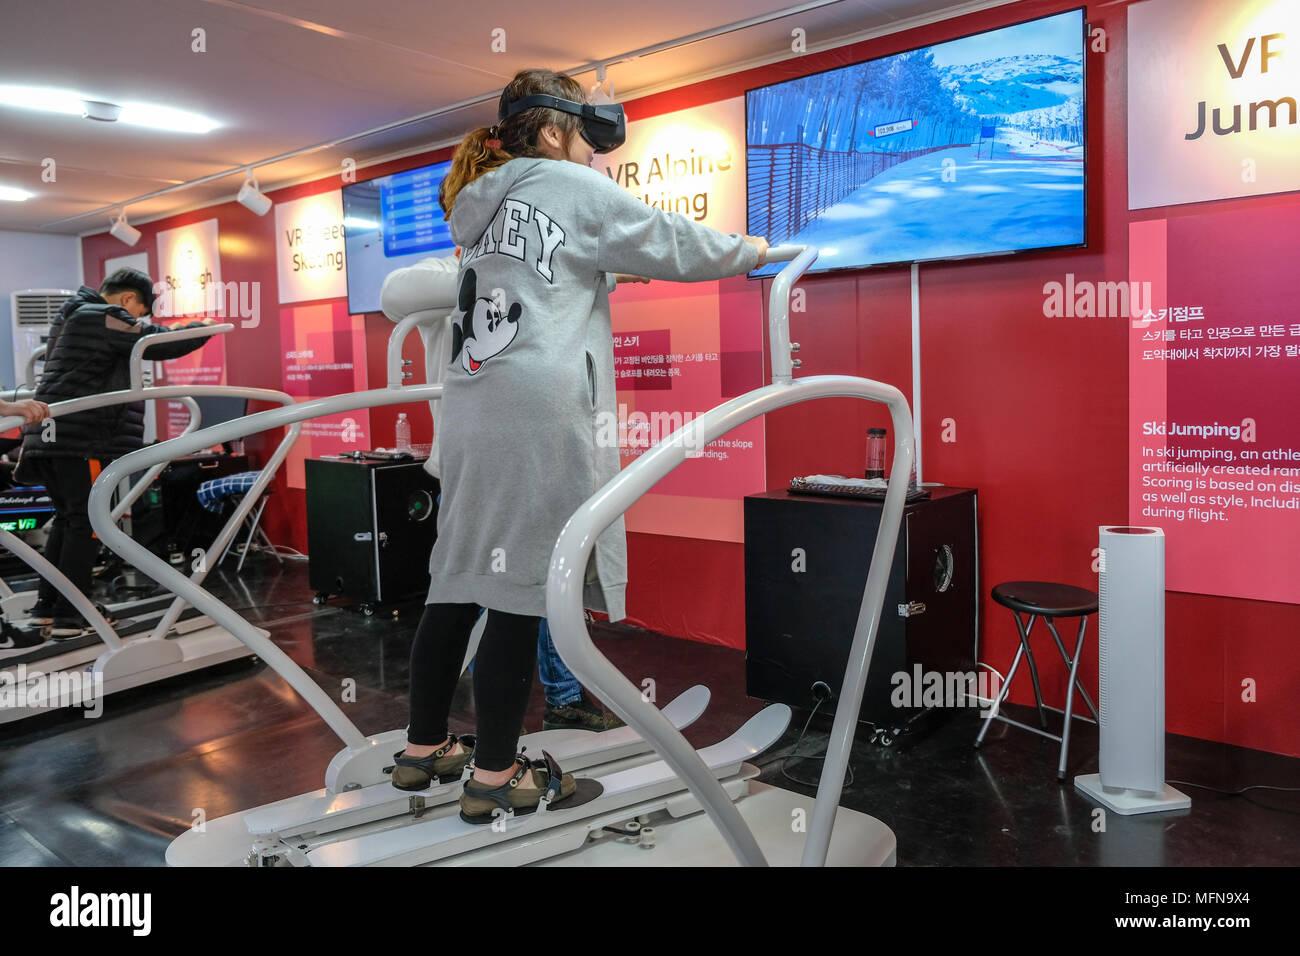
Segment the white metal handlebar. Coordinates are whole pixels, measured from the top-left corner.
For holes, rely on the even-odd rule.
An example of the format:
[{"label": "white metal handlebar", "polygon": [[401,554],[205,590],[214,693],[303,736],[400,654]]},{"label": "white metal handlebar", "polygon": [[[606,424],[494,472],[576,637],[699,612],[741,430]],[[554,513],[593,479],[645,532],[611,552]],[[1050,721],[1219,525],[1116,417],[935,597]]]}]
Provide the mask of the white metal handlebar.
[{"label": "white metal handlebar", "polygon": [[[126,475],[177,457],[273,428],[291,426],[290,433],[296,435],[302,421],[364,408],[440,399],[443,387],[439,384],[366,391],[316,399],[249,415],[134,451],[106,466],[91,491],[88,509],[92,527],[107,546],[235,636],[278,673],[317,712],[348,747],[365,747],[365,737],[319,685],[263,632],[201,586],[134,541],[112,522],[108,506],[112,488]],[[157,397],[212,394],[220,387],[222,394],[249,390],[212,386],[150,388]],[[243,501],[251,507],[254,497],[250,492]],[[214,543],[213,554],[221,550]],[[263,475],[269,480],[270,468]]]},{"label": "white metal handlebar", "polygon": [[[134,503],[166,466],[166,462],[154,466],[146,471],[137,482],[112,510],[112,519],[118,522]],[[178,400],[189,410],[189,418],[181,434],[187,434],[197,429],[201,421],[201,411],[194,399],[189,397],[183,397]]]},{"label": "white metal handlebar", "polygon": [[399,321],[390,335],[387,347],[386,360],[388,387],[394,389],[403,387],[405,376],[402,355],[402,347],[407,336],[415,328],[445,319],[450,313],[446,308],[414,311]]},{"label": "white metal handlebar", "polygon": [[789,246],[770,250],[767,261],[790,261],[773,284],[770,306],[774,382],[709,410],[646,452],[584,502],[564,526],[553,551],[547,582],[547,619],[557,651],[576,676],[654,746],[705,807],[741,864],[763,865],[766,861],[752,832],[720,784],[678,730],[594,646],[587,631],[582,606],[585,571],[599,535],[661,479],[708,444],[743,423],[777,408],[822,398],[853,397],[887,404],[895,427],[895,457],[813,813],[803,851],[804,865],[822,865],[826,858],[871,655],[874,650],[913,461],[913,424],[906,400],[897,388],[867,379],[844,376],[819,376],[792,380],[789,367],[788,302],[791,286],[816,258],[816,249]]},{"label": "white metal handlebar", "polygon": [[789,316],[790,295],[794,284],[818,257],[818,250],[809,246],[784,245],[770,248],[766,257],[767,262],[787,261],[791,264],[779,272],[772,284],[769,295],[769,332],[772,366],[772,379],[774,384],[791,382],[793,366],[790,353]]},{"label": "white metal handlebar", "polygon": [[130,377],[130,389],[143,388],[143,354],[145,350],[159,344],[227,333],[236,327],[230,323],[219,323],[215,325],[175,330],[142,336],[134,345],[129,359]]},{"label": "white metal handlebar", "polygon": [[[49,406],[51,419],[112,405],[159,399],[176,399],[193,406],[191,395],[214,395],[293,404],[293,398],[284,393],[265,389],[214,386],[177,386],[108,392],[54,403]],[[43,556],[9,533],[0,533],[0,544],[8,548],[53,585],[91,625],[110,649],[116,650],[122,646],[121,640],[95,605]],[[222,549],[234,534],[296,439],[298,430],[296,426],[288,432],[260,477],[228,519],[214,545],[214,550]],[[110,497],[121,481],[137,469],[114,470],[111,465],[102,471],[91,490],[91,501],[96,500],[96,489],[103,504],[105,522],[119,535],[149,558],[155,557],[116,526],[117,515],[110,511]],[[150,637],[161,638],[183,610],[183,601],[178,596]],[[0,417],[0,432],[22,425],[25,421],[19,416]],[[165,453],[145,467],[150,470],[164,466],[171,459]],[[128,494],[127,505],[145,489],[142,481]],[[209,569],[205,563],[195,574],[196,581],[202,581]],[[142,450],[165,448],[170,444],[165,442]],[[104,476],[111,470],[115,476],[108,485]],[[101,531],[92,514],[92,528]],[[109,537],[100,532],[101,541]]]},{"label": "white metal handlebar", "polygon": [[36,376],[35,369],[36,363],[44,357],[48,350],[48,345],[40,345],[31,352],[28,359],[25,372],[25,384],[33,389],[36,387]]}]

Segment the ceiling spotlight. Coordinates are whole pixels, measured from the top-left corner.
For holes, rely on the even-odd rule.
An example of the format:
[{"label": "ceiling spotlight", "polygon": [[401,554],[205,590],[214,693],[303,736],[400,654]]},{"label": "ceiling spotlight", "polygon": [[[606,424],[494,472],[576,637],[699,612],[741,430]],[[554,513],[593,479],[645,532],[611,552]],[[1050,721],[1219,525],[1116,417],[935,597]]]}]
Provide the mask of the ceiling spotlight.
[{"label": "ceiling spotlight", "polygon": [[237,201],[246,208],[259,216],[263,216],[269,211],[273,204],[271,200],[260,192],[259,186],[250,169],[246,171],[246,178],[237,195]]},{"label": "ceiling spotlight", "polygon": [[126,219],[124,208],[117,218],[113,220],[109,232],[115,238],[129,246],[135,246],[139,241],[142,234],[139,230],[129,225]]},{"label": "ceiling spotlight", "polygon": [[84,118],[104,122],[117,122],[123,108],[116,104],[98,101],[84,100],[82,104],[83,110],[82,114]]},{"label": "ceiling spotlight", "polygon": [[588,102],[594,105],[611,104],[615,103],[613,84],[607,79],[605,66],[601,64],[596,66],[597,81],[588,91]]}]

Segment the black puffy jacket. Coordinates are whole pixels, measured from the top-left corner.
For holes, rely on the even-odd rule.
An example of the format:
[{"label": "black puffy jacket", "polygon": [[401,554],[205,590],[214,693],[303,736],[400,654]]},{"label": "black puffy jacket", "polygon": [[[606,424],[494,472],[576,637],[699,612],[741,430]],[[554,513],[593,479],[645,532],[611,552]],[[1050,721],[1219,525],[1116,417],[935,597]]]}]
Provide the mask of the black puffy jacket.
[{"label": "black puffy jacket", "polygon": [[[34,398],[50,403],[130,388],[129,355],[141,336],[175,330],[138,319],[119,306],[108,304],[96,290],[84,286],[64,304],[51,326],[44,368]],[[22,462],[41,457],[70,457],[108,461],[143,447],[144,402],[112,405],[56,418],[52,442],[43,439],[48,429],[40,424],[25,426],[17,479],[28,480]],[[144,350],[144,360],[162,360],[180,357],[201,347],[209,336],[155,345]]]}]

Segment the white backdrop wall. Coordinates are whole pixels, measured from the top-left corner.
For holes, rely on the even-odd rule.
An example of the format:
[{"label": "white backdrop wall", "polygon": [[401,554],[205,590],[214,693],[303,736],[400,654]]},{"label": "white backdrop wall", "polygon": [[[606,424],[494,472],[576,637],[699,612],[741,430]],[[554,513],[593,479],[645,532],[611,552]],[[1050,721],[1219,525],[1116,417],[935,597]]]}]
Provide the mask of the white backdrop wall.
[{"label": "white backdrop wall", "polygon": [[51,235],[0,230],[0,385],[11,389],[15,384],[15,378],[10,299],[10,292],[31,288],[76,288],[81,284],[80,241],[76,236]]}]

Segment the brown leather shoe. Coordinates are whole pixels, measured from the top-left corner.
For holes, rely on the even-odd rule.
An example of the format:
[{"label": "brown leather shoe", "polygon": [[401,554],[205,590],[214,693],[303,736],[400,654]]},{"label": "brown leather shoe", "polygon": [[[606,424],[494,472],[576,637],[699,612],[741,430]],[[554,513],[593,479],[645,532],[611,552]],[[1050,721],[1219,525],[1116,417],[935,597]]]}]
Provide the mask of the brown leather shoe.
[{"label": "brown leather shoe", "polygon": [[[495,813],[498,809],[521,815],[535,812],[544,798],[554,805],[572,796],[578,787],[572,774],[565,774],[550,755],[543,751],[543,761],[533,762],[522,754],[518,755],[516,770],[511,779],[499,787],[491,787],[471,778],[467,780],[460,801],[460,818],[466,822],[476,824],[491,824]],[[523,788],[519,786],[526,773],[531,773],[535,788]]]},{"label": "brown leather shoe", "polygon": [[[398,789],[414,791],[427,789],[433,782],[446,783],[459,779],[473,755],[476,737],[469,735],[461,736],[450,735],[448,743],[424,758],[406,757],[404,751],[394,755],[394,765],[392,769],[391,782]],[[462,746],[462,753],[450,753],[458,743]]]}]

